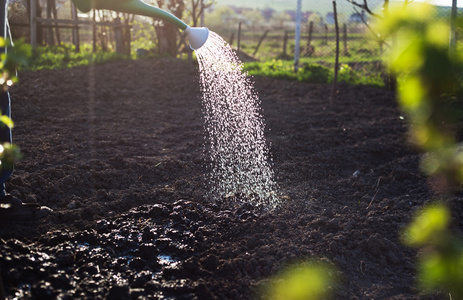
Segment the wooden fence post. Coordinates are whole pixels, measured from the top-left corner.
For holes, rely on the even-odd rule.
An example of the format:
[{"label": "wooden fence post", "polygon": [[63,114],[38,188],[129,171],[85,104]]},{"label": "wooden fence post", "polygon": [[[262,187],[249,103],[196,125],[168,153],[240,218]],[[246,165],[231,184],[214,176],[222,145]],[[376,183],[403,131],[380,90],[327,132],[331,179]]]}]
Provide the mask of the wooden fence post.
[{"label": "wooden fence post", "polygon": [[[79,20],[77,16],[77,12],[75,7],[71,7],[72,20],[68,19],[48,18],[42,18],[38,12],[38,6],[39,2],[36,0],[30,0],[30,7],[31,15],[29,24],[16,23],[10,25],[17,26],[25,26],[30,27],[31,43],[32,48],[36,49],[37,44],[41,44],[39,41],[40,28],[53,28],[60,29],[64,28],[72,30],[72,41],[75,45],[75,49],[78,53],[80,50],[79,39],[80,41],[79,33],[79,29],[81,25],[91,26],[93,31],[93,51],[96,52],[98,39],[97,33],[97,26],[103,26],[106,28],[111,28],[111,32],[115,28],[120,29],[121,33],[121,37],[120,41],[122,42],[121,48],[117,47],[124,53],[130,54],[131,32],[130,34],[131,26],[126,22],[125,24],[121,23],[120,18],[118,24],[105,21],[101,19],[103,21],[96,22],[96,11],[94,11],[93,20]],[[105,44],[101,45],[104,49]]]},{"label": "wooden fence post", "polygon": [[96,27],[96,9],[91,10],[93,11],[92,27],[93,49],[93,53],[96,53],[97,48],[96,43],[97,38]]},{"label": "wooden fence post", "polygon": [[299,68],[300,54],[300,37],[301,33],[302,13],[302,0],[297,0],[296,22],[295,35],[295,40],[294,61],[294,73],[298,73]]},{"label": "wooden fence post", "polygon": [[[77,53],[80,52],[80,45],[79,32],[79,28],[77,24],[76,23],[72,29],[72,40],[75,47],[75,50]],[[74,4],[71,1],[71,13],[73,21],[78,21],[78,17],[77,10]]]},{"label": "wooden fence post", "polygon": [[[58,15],[56,5],[56,1],[54,0],[52,0],[53,4],[52,7],[52,11],[54,19],[58,19]],[[55,29],[56,33],[56,37],[58,45],[62,44],[61,43],[60,32],[58,24],[54,24],[56,25]]]},{"label": "wooden fence post", "polygon": [[232,32],[230,38],[229,43],[230,47],[233,43],[234,41],[234,34],[235,36],[234,32]]},{"label": "wooden fence post", "polygon": [[37,43],[37,23],[36,18],[37,8],[37,4],[36,0],[30,0],[30,33],[31,45],[34,51],[36,49]]},{"label": "wooden fence post", "polygon": [[126,19],[126,23],[124,26],[124,41],[126,53],[128,55],[132,54],[131,53],[131,27],[128,23],[128,19]]},{"label": "wooden fence post", "polygon": [[[49,24],[49,25],[46,31],[47,35],[46,36],[46,40],[48,45],[54,46],[55,44],[54,36],[53,27],[54,24]],[[47,0],[46,5],[47,5],[46,10],[46,15],[47,19],[52,19],[52,9],[53,1],[51,0]]]},{"label": "wooden fence post", "polygon": [[116,53],[121,54],[125,53],[124,52],[124,44],[122,30],[121,21],[120,17],[118,17],[114,19],[115,28],[114,26],[114,29],[115,37]]},{"label": "wooden fence post", "polygon": [[331,105],[332,107],[334,98],[335,98],[337,81],[338,74],[339,58],[339,29],[337,15],[336,5],[336,1],[333,1],[334,18],[335,22],[336,36],[336,52],[335,65],[333,82],[330,100],[330,107]]},{"label": "wooden fence post", "polygon": [[308,38],[307,45],[309,46],[311,45],[313,30],[313,21],[310,21],[309,26],[308,34]]},{"label": "wooden fence post", "polygon": [[347,40],[347,26],[344,22],[343,27],[343,54],[344,56],[348,55]]},{"label": "wooden fence post", "polygon": [[328,43],[328,25],[326,24],[324,25],[325,31],[325,43]]},{"label": "wooden fence post", "polygon": [[243,23],[239,22],[238,32],[237,43],[238,43],[237,46],[237,50],[238,56],[240,52],[240,48],[241,34],[241,24]]},{"label": "wooden fence post", "polygon": [[261,37],[257,45],[253,54],[254,57],[256,55],[261,44],[267,35],[269,31],[270,30],[266,30],[264,34]]},{"label": "wooden fence post", "polygon": [[306,53],[304,53],[308,56],[311,56],[314,52],[315,50],[313,46],[311,44],[313,32],[313,21],[310,21],[308,31],[308,38],[307,42]]},{"label": "wooden fence post", "polygon": [[287,54],[287,46],[289,37],[288,36],[288,31],[285,31],[285,33],[283,43],[283,56],[286,60]]}]

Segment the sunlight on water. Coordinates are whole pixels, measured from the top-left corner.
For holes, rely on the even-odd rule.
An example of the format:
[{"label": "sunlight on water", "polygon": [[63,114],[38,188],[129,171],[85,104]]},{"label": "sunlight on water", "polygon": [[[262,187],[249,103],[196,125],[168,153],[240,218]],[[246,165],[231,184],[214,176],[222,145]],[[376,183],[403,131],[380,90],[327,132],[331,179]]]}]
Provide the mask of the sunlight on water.
[{"label": "sunlight on water", "polygon": [[277,188],[274,178],[274,173],[271,167],[268,147],[264,137],[265,124],[260,111],[260,101],[252,82],[242,70],[242,63],[228,44],[216,33],[210,31],[210,36],[205,45],[196,51],[200,70],[200,81],[205,122],[205,149],[209,162],[210,171],[209,178],[209,187],[210,197],[217,200],[227,198],[238,200],[252,200],[258,205],[263,204],[273,207],[277,205],[278,199],[276,192]]}]

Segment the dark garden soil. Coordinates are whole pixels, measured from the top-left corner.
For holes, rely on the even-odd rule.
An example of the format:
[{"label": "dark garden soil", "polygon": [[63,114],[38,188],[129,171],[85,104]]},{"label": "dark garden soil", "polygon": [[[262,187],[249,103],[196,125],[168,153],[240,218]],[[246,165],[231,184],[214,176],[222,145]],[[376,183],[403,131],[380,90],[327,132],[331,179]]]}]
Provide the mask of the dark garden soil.
[{"label": "dark garden soil", "polygon": [[[40,223],[19,224],[1,223],[0,265],[6,297],[45,299],[259,299],[259,291],[270,278],[289,264],[311,258],[325,260],[336,266],[342,277],[339,287],[333,288],[336,299],[423,299],[415,287],[416,252],[401,245],[398,232],[410,221],[411,213],[434,198],[426,179],[419,171],[419,155],[407,145],[406,124],[397,108],[393,93],[378,88],[340,85],[333,107],[329,105],[330,86],[261,78],[255,78],[255,87],[260,96],[276,172],[283,204],[273,212],[255,208],[249,203],[208,202],[204,198],[203,125],[197,67],[175,60],[158,59],[109,63],[102,65],[55,71],[24,72],[20,74],[20,84],[12,88],[14,140],[25,155],[7,185],[8,192],[29,202],[38,202],[53,209],[54,213]],[[454,210],[456,216],[461,215],[461,209]],[[455,207],[462,200],[455,198]]]}]

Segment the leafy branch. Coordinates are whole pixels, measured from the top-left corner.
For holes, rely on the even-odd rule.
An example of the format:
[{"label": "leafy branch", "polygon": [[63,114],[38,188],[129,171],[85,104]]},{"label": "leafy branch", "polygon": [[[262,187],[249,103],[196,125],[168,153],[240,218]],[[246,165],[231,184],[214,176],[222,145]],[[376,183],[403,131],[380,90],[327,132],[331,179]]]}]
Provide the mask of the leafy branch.
[{"label": "leafy branch", "polygon": [[[390,50],[389,55],[385,60],[389,67],[397,76],[399,85],[398,94],[399,105],[407,116],[410,140],[414,146],[426,152],[421,164],[422,170],[434,180],[435,186],[442,196],[449,197],[451,192],[458,188],[463,181],[463,149],[458,141],[458,129],[461,125],[462,98],[460,99],[462,88],[459,78],[463,69],[463,58],[450,54],[448,37],[450,32],[448,24],[433,18],[434,7],[428,4],[416,4],[409,7],[396,8],[376,26],[384,39],[394,38],[395,42]],[[421,288],[427,292],[438,290],[449,292],[452,298],[459,299],[463,298],[463,242],[450,231],[451,217],[448,208],[442,204],[436,204],[421,210],[414,218],[412,222],[402,233],[402,240],[408,246],[421,248],[425,250],[419,259],[419,276]]]},{"label": "leafy branch", "polygon": [[0,84],[5,92],[14,84],[18,82],[17,71],[21,66],[27,65],[31,56],[32,52],[31,47],[23,42],[22,40],[17,41],[15,47],[12,47],[13,45],[9,39],[5,39],[0,37],[0,47],[8,50],[3,52],[0,56]]},{"label": "leafy branch", "polygon": [[[12,47],[12,42],[8,39],[0,38],[0,48],[6,49],[0,55],[0,84],[1,88],[4,93],[8,91],[9,87],[18,82],[17,70],[22,66],[27,65],[32,53],[31,47],[20,40],[16,42],[15,47]],[[14,164],[21,156],[18,146],[8,143],[3,143],[0,147],[0,168],[12,169]],[[4,115],[0,115],[0,126],[5,126],[11,129],[14,125],[10,117]]]}]

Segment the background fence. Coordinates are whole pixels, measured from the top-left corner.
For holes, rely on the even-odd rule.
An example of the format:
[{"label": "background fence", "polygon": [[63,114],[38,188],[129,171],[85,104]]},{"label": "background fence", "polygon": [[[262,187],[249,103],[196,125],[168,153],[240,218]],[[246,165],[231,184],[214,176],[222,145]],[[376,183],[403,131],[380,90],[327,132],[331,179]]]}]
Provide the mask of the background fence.
[{"label": "background fence", "polygon": [[[228,40],[234,46],[247,55],[242,55],[242,59],[266,61],[276,59],[285,59],[290,60],[294,59],[295,46],[296,8],[297,0],[280,0],[258,1],[251,7],[243,7],[239,0],[234,0],[235,6],[225,9],[219,5],[229,4],[227,0],[219,0],[216,6],[210,9],[206,16],[206,25],[212,24],[213,28]],[[355,6],[347,0],[336,0],[340,37],[340,52],[339,60],[340,64],[347,64],[356,70],[378,77],[383,76],[382,72],[381,59],[383,53],[390,45],[379,40],[377,34],[371,27],[371,23],[379,16],[383,16],[382,7],[385,1],[379,0],[369,0],[366,7]],[[311,64],[316,63],[332,67],[335,61],[336,47],[336,38],[333,6],[332,1],[316,1],[302,0],[302,16],[300,48],[301,64]],[[452,11],[450,6],[437,6],[435,19],[443,19],[447,22],[451,22]],[[462,50],[461,33],[457,30],[455,37],[457,51]],[[455,20],[459,20],[463,15],[463,10],[459,7],[456,11]],[[356,1],[363,5],[365,1]],[[238,31],[242,32],[238,39]],[[219,16],[223,22],[218,22]],[[450,0],[446,4],[452,5]],[[404,5],[403,2],[395,5]]]},{"label": "background fence", "polygon": [[34,47],[38,44],[52,46],[66,44],[71,44],[75,45],[76,51],[79,51],[81,43],[90,45],[95,52],[98,48],[104,51],[114,50],[120,53],[130,53],[130,36],[133,20],[127,17],[123,23],[120,17],[112,12],[101,10],[93,10],[87,14],[78,13],[71,1],[55,0],[18,0],[10,2],[9,9],[9,21],[13,38],[26,38]]},{"label": "background fence", "polygon": [[[258,59],[267,59],[292,56],[294,52],[294,36],[295,28],[296,1],[270,1],[274,3],[274,7],[252,8],[263,15],[272,16],[258,22],[240,17],[247,10],[249,16],[251,8],[244,9],[240,7],[231,8],[238,14],[236,21],[228,27],[217,26],[217,31],[224,36],[236,47],[239,18],[243,19],[241,28],[240,49],[249,54],[254,54],[257,46],[267,30],[269,30],[254,57]],[[384,44],[380,42],[370,25],[375,18],[366,11],[352,5],[346,0],[338,2],[337,8],[341,39],[340,52],[342,59],[347,62],[354,61],[368,62],[378,60],[380,55],[385,48]],[[301,52],[302,56],[330,61],[335,53],[335,28],[332,1],[325,1],[332,6],[322,5],[320,1],[312,1],[302,0]],[[451,7],[439,7],[435,18],[445,18],[450,23]],[[376,5],[368,8],[380,15],[382,2],[376,1]],[[463,15],[463,11],[459,8],[457,12],[457,19]],[[288,9],[288,2],[293,3],[293,9]],[[216,7],[207,12],[213,14]],[[288,16],[281,16],[282,12]]]}]

